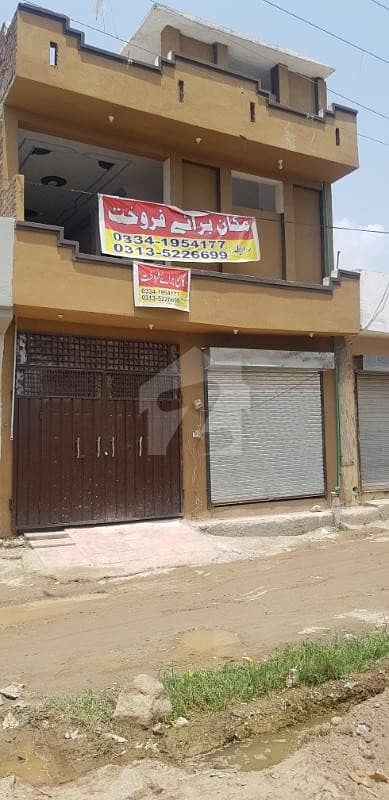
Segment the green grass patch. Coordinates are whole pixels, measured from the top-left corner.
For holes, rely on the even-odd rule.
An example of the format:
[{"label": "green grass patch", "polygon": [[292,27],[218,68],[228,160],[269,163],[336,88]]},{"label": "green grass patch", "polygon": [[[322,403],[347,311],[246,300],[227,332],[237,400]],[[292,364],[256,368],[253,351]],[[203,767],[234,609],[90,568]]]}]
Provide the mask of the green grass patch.
[{"label": "green grass patch", "polygon": [[113,690],[107,690],[100,692],[94,692],[91,690],[86,690],[77,695],[68,695],[46,698],[39,712],[44,716],[52,716],[57,719],[61,719],[74,728],[82,728],[88,730],[95,730],[99,728],[107,728],[110,723],[113,712],[115,708],[117,696],[117,691]]},{"label": "green grass patch", "polygon": [[215,669],[204,669],[177,674],[173,671],[163,675],[162,681],[171,700],[173,708],[173,716],[181,716],[190,717],[193,713],[222,711],[232,704],[246,702],[271,692],[285,689],[289,670],[295,667],[298,671],[299,684],[317,685],[331,679],[338,679],[346,676],[353,672],[360,672],[368,668],[381,658],[389,654],[389,634],[385,630],[350,639],[336,638],[329,644],[306,641],[279,651],[276,655],[262,662],[247,662],[225,666]]}]

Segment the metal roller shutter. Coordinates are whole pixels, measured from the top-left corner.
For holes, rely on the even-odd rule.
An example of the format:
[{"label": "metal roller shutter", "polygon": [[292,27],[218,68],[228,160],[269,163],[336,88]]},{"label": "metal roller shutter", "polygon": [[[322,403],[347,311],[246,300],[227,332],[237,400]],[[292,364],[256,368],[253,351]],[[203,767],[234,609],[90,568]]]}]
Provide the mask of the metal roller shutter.
[{"label": "metal roller shutter", "polygon": [[389,484],[389,375],[358,375],[359,437],[360,441],[361,475],[363,489],[371,489],[388,488]]},{"label": "metal roller shutter", "polygon": [[323,439],[321,384],[320,374],[316,371],[300,370],[248,368],[235,369],[227,366],[216,366],[208,370],[208,420],[210,491],[212,504],[217,504],[324,495]]}]

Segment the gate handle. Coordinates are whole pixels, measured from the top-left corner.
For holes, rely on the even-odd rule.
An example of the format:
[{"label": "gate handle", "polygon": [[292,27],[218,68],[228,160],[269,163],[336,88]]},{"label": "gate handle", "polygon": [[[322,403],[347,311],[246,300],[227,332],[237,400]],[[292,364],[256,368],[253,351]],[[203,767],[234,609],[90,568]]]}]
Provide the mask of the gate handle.
[{"label": "gate handle", "polygon": [[139,454],[140,458],[142,456],[143,448],[143,437],[142,434],[139,438]]},{"label": "gate handle", "polygon": [[97,439],[97,458],[100,458],[101,452],[101,436],[98,436]]},{"label": "gate handle", "polygon": [[76,439],[76,458],[79,459],[80,459],[80,439],[79,435]]},{"label": "gate handle", "polygon": [[111,455],[113,459],[115,456],[115,436],[112,436],[111,441]]}]

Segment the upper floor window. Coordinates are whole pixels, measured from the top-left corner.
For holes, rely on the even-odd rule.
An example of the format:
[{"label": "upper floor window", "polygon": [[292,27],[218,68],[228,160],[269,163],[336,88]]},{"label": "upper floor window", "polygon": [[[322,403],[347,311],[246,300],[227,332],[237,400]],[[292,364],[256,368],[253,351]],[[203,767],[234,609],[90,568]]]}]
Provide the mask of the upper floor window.
[{"label": "upper floor window", "polygon": [[257,210],[261,210],[271,212],[282,213],[283,209],[282,183],[271,180],[236,172],[232,174],[232,205]]}]

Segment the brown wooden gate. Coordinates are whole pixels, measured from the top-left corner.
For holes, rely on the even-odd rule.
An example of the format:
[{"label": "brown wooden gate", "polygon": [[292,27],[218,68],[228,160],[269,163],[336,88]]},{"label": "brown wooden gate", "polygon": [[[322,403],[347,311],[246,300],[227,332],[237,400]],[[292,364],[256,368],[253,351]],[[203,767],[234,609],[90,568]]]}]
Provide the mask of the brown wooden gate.
[{"label": "brown wooden gate", "polygon": [[18,333],[15,396],[15,432],[14,515],[17,530],[115,522],[178,516],[181,512],[180,395],[178,352],[175,345],[24,333]]}]

